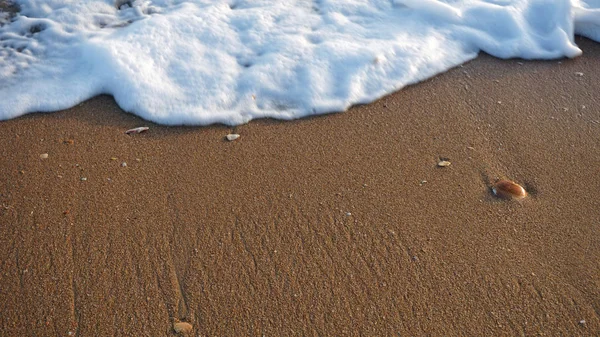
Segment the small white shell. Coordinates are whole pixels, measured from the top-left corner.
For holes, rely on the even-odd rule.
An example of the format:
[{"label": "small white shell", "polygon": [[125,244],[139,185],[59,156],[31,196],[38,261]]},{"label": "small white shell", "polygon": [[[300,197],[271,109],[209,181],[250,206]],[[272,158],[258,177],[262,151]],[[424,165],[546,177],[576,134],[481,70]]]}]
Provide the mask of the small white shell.
[{"label": "small white shell", "polygon": [[451,162],[449,161],[443,160],[439,162],[438,162],[437,166],[440,167],[447,167],[451,165]]},{"label": "small white shell", "polygon": [[40,158],[43,159],[47,159],[49,157],[48,153],[42,153],[44,154],[40,154]]},{"label": "small white shell", "polygon": [[138,133],[140,133],[149,130],[149,127],[139,127],[131,129],[130,129],[124,132],[127,134]]},{"label": "small white shell", "polygon": [[229,141],[233,141],[239,138],[241,136],[238,134],[228,134],[226,137],[227,140]]}]

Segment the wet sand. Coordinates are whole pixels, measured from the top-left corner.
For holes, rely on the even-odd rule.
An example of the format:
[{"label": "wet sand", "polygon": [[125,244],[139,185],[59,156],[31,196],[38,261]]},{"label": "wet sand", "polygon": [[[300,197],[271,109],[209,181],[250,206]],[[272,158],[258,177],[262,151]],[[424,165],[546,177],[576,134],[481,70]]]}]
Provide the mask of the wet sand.
[{"label": "wet sand", "polygon": [[[174,336],[173,321],[190,322],[194,330],[188,336],[558,336],[596,336],[600,334],[600,104],[600,45],[579,38],[584,55],[574,60],[539,62],[495,59],[485,55],[459,68],[349,112],[286,122],[263,120],[236,127],[161,127],[121,111],[110,97],[100,96],[64,112],[31,115],[0,123],[0,336]],[[531,195],[522,201],[502,201],[491,196],[490,184],[500,177],[523,183]],[[143,125],[151,127],[145,134],[125,135],[124,130]],[[242,136],[231,143],[223,138],[232,131]],[[447,168],[436,167],[441,158],[452,162]]]}]

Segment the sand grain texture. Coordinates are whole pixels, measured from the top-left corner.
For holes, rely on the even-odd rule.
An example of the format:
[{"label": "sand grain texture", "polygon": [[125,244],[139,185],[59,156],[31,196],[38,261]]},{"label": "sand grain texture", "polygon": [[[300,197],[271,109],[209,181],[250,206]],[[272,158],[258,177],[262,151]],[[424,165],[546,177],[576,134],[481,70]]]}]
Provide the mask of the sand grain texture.
[{"label": "sand grain texture", "polygon": [[[600,114],[600,46],[580,38],[585,56],[572,60],[537,62],[500,61],[486,56],[430,80],[345,113],[290,122],[258,121],[235,128],[216,126],[199,128],[154,126],[121,111],[110,97],[98,97],[64,112],[32,115],[0,123],[1,154],[0,181],[0,335],[7,336],[26,334],[41,336],[174,336],[173,322],[184,321],[193,324],[194,335],[205,336],[400,336],[499,336],[542,335],[595,336],[600,334]],[[524,201],[501,201],[491,195],[490,184],[500,178],[522,182],[530,194]],[[125,130],[149,124],[149,132],[125,136]],[[439,158],[447,158],[453,165],[438,169]],[[242,136],[233,143],[223,138],[231,132]]]}]

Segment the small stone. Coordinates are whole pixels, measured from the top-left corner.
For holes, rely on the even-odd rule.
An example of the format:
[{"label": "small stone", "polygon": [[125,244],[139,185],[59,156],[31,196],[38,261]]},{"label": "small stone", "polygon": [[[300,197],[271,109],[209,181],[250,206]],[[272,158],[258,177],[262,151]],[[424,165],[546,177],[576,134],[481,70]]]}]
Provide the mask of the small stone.
[{"label": "small stone", "polygon": [[451,165],[451,162],[446,160],[441,160],[443,161],[438,162],[437,166],[440,167],[447,167]]},{"label": "small stone", "polygon": [[176,322],[173,324],[173,328],[176,333],[181,333],[186,334],[191,332],[193,328],[194,327],[190,324],[186,322]]},{"label": "small stone", "polygon": [[346,212],[346,216],[350,216],[353,214],[350,212]]},{"label": "small stone", "polygon": [[579,321],[580,326],[581,325],[585,325],[586,323],[587,322],[583,319]]},{"label": "small stone", "polygon": [[121,167],[127,167],[127,163],[126,162],[122,162],[121,165]]},{"label": "small stone", "polygon": [[43,159],[47,159],[49,157],[48,153],[42,153],[44,154],[40,154],[40,158]]},{"label": "small stone", "polygon": [[80,180],[83,181],[87,181],[87,178],[85,177],[81,177]]},{"label": "small stone", "polygon": [[139,158],[135,158],[136,163],[137,162],[141,162],[141,159]]},{"label": "small stone", "polygon": [[525,189],[520,185],[512,181],[503,179],[497,181],[492,187],[492,191],[494,194],[496,196],[503,199],[522,199],[526,197],[527,193]]},{"label": "small stone", "polygon": [[241,137],[240,136],[239,134],[228,134],[226,137],[227,140],[229,141],[233,141]]},{"label": "small stone", "polygon": [[579,77],[583,77],[585,75],[581,72],[575,72],[575,75]]},{"label": "small stone", "polygon": [[118,159],[117,157],[111,157],[110,159],[114,161]]}]

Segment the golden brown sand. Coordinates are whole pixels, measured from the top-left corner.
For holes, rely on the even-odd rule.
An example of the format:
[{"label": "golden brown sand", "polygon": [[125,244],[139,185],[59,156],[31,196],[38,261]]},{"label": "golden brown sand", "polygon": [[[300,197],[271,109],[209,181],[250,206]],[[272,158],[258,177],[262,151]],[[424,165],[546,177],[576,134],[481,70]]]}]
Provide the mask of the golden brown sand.
[{"label": "golden brown sand", "polygon": [[[64,112],[31,115],[0,123],[0,336],[170,336],[175,322],[190,322],[193,336],[538,336],[598,336],[600,332],[600,105],[600,45],[579,39],[585,55],[573,60],[538,62],[502,61],[485,56],[442,75],[346,113],[288,122],[264,120],[237,127],[161,127],[122,112],[110,97],[98,97]],[[494,199],[489,186],[500,177],[523,184],[530,195],[521,202]],[[126,136],[124,130],[147,124],[150,131]],[[231,143],[223,138],[234,131],[242,136]],[[451,166],[437,167],[440,160],[448,160]]]}]

